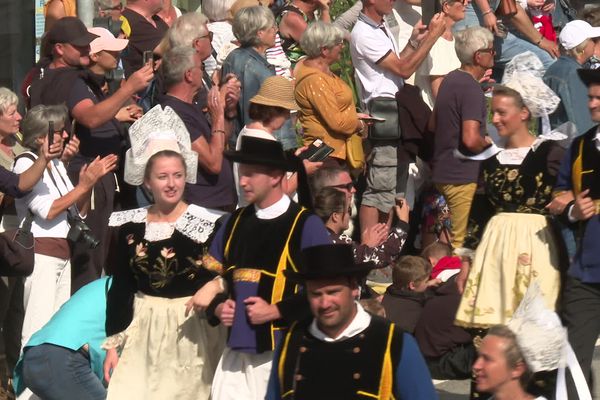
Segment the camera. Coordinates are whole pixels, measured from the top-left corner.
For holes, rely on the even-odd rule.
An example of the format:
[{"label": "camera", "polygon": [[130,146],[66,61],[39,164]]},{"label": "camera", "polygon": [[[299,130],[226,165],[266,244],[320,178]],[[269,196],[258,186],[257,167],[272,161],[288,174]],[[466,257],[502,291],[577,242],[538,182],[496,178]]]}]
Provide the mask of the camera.
[{"label": "camera", "polygon": [[67,239],[74,243],[79,242],[83,244],[90,249],[94,249],[99,245],[100,241],[93,236],[90,229],[81,218],[77,215],[73,215],[73,213],[69,211],[68,216],[68,220],[70,228],[67,234]]}]

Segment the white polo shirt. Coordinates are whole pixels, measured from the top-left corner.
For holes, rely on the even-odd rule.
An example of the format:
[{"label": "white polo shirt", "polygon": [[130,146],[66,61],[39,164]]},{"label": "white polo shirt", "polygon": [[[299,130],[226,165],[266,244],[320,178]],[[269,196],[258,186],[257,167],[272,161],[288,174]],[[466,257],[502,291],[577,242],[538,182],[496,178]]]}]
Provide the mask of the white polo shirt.
[{"label": "white polo shirt", "polygon": [[356,75],[360,84],[361,100],[364,106],[372,99],[378,97],[395,98],[395,94],[404,85],[404,80],[399,76],[381,67],[377,64],[391,52],[399,54],[398,47],[386,22],[379,24],[374,21],[361,12],[357,22],[351,32],[351,55]]}]

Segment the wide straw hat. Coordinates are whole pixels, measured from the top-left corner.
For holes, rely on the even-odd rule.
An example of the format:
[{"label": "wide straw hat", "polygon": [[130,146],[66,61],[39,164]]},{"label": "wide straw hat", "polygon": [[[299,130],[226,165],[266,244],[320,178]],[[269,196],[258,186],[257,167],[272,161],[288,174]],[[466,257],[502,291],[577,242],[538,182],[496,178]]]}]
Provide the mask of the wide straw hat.
[{"label": "wide straw hat", "polygon": [[147,162],[154,154],[164,150],[171,150],[182,155],[186,165],[186,182],[195,183],[197,174],[198,154],[191,150],[190,136],[183,122],[173,109],[157,105],[134,123],[129,129],[129,135],[132,147],[125,153],[124,181],[135,186],[143,184],[144,174]]},{"label": "wide straw hat", "polygon": [[291,81],[281,76],[271,76],[264,80],[257,94],[249,100],[251,101],[249,102],[262,105],[278,107],[290,110],[297,110],[299,107],[294,98],[294,86]]}]

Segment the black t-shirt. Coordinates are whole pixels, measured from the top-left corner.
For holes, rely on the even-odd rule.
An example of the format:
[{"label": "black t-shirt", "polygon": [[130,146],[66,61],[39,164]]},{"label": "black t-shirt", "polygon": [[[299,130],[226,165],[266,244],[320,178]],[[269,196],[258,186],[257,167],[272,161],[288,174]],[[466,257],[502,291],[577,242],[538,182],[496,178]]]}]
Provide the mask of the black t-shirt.
[{"label": "black t-shirt", "polygon": [[[114,118],[96,128],[91,129],[80,124],[76,125],[76,134],[80,141],[79,154],[87,158],[103,157],[110,154],[114,154],[119,155],[121,150],[120,123]],[[99,98],[81,78],[73,82],[70,94],[67,99],[67,106],[70,111],[80,102],[89,98],[95,105],[104,100],[104,97]]]},{"label": "black t-shirt", "polygon": [[[211,174],[198,165],[197,179],[195,184],[186,184],[184,199],[189,203],[209,208],[219,208],[234,205],[236,202],[234,182],[231,163],[223,157],[220,174]],[[190,135],[190,138],[192,143],[202,136],[210,143],[211,137],[211,128],[200,106],[195,103],[190,104],[182,101],[172,96],[164,95],[160,100],[160,105],[163,107],[169,106],[177,113],[184,123]]]},{"label": "black t-shirt", "polygon": [[454,150],[458,149],[463,153],[468,153],[462,142],[462,122],[469,120],[479,121],[480,125],[480,134],[484,135],[486,127],[487,110],[485,96],[478,82],[469,74],[460,70],[455,70],[446,75],[441,85],[436,99],[435,110],[436,125],[434,145],[432,182],[443,184],[464,184],[477,182],[479,171],[480,161],[458,159],[454,155]]},{"label": "black t-shirt", "polygon": [[143,16],[128,8],[125,8],[121,15],[127,19],[131,32],[128,38],[130,42],[122,54],[122,59],[126,77],[128,77],[134,72],[142,67],[144,51],[154,50],[164,37],[169,28],[167,24],[159,17],[155,14],[152,18],[156,25],[156,27],[146,20]]}]

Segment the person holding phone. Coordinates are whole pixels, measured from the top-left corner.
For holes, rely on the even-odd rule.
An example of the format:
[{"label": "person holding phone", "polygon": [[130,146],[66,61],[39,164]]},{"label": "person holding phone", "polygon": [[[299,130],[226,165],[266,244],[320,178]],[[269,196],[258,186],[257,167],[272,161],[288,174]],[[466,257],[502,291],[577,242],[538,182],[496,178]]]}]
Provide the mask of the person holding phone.
[{"label": "person holding phone", "polygon": [[299,63],[296,70],[295,98],[300,108],[298,115],[303,131],[303,141],[306,146],[318,139],[334,149],[327,160],[343,166],[346,162],[346,142],[350,136],[355,135],[366,134],[367,124],[358,117],[369,117],[365,114],[357,114],[351,88],[339,77],[330,70],[331,65],[339,61],[344,45],[344,32],[339,28],[329,23],[318,21],[309,25],[300,39],[300,45],[308,57]]},{"label": "person holding phone", "polygon": [[[31,335],[43,326],[70,296],[71,290],[71,249],[67,237],[70,227],[67,217],[70,208],[76,209],[81,217],[85,217],[90,203],[91,190],[98,180],[115,168],[117,159],[116,155],[110,155],[103,158],[97,158],[80,170],[79,183],[74,186],[68,177],[63,162],[55,159],[48,162],[42,178],[26,196],[16,200],[16,207],[19,220],[23,221],[29,213],[33,214],[31,231],[35,239],[34,272],[25,279],[24,300],[25,312],[22,333],[22,344],[27,343]],[[16,160],[13,171],[17,173],[23,172],[36,162],[36,153],[49,134],[53,137],[53,142],[62,148],[68,135],[63,124],[68,112],[64,105],[45,106],[41,105],[30,109],[22,123],[23,145],[29,149]],[[53,128],[48,133],[51,121]]]},{"label": "person holding phone", "polygon": [[372,149],[367,166],[367,181],[359,214],[360,224],[363,229],[374,225],[387,216],[388,212],[392,207],[397,193],[405,193],[408,179],[409,160],[402,157],[400,124],[395,94],[404,86],[404,81],[412,75],[427,56],[432,47],[445,30],[445,18],[440,14],[435,14],[427,27],[419,21],[413,29],[409,41],[403,49],[399,48],[396,40],[385,18],[392,13],[394,1],[364,0],[362,12],[351,33],[351,52],[352,60],[358,80],[360,102],[373,115],[378,115],[379,110],[386,112],[386,122],[376,124],[371,129],[371,134],[376,130],[382,138],[387,136],[390,140],[371,140]]}]

